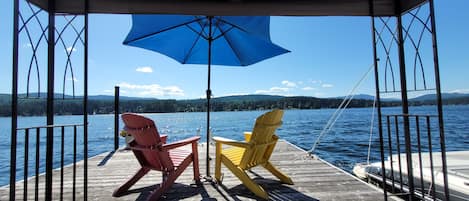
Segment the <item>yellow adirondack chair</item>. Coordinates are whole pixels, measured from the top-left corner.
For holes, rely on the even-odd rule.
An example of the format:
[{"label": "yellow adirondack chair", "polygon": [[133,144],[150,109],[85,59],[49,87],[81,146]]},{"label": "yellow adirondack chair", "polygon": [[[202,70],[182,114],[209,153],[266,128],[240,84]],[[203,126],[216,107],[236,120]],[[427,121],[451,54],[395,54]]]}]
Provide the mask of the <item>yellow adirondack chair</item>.
[{"label": "yellow adirondack chair", "polygon": [[[256,120],[254,128],[252,132],[245,132],[245,140],[244,142],[218,137],[214,137],[213,139],[216,143],[216,154],[215,177],[218,182],[221,182],[221,162],[242,181],[242,183],[256,195],[264,199],[268,199],[268,193],[259,185],[252,180],[246,173],[246,171],[256,166],[261,165],[268,170],[275,176],[283,182],[289,184],[293,184],[292,179],[273,166],[269,159],[279,138],[274,134],[276,129],[281,126],[282,122],[283,111],[276,109],[259,116]],[[222,144],[231,146],[230,148],[222,149]]]}]

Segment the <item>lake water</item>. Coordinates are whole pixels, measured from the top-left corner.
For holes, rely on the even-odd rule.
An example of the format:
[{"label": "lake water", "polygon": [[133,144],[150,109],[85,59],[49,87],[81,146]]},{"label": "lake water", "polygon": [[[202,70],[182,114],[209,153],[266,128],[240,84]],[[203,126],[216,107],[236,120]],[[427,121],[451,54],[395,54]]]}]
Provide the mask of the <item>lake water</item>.
[{"label": "lake water", "polygon": [[[370,124],[372,113],[372,108],[360,108],[358,109],[347,109],[329,133],[323,137],[315,152],[318,156],[347,171],[351,171],[355,163],[367,161],[368,146],[370,135]],[[285,110],[282,127],[278,129],[277,134],[282,138],[304,149],[309,150],[336,109],[320,109],[318,110]],[[199,133],[203,136],[201,141],[205,141],[206,113],[169,113],[165,114],[145,114],[156,122],[160,133],[168,134],[170,143]],[[266,111],[243,111],[241,112],[211,112],[211,124],[213,135],[226,137],[238,140],[243,138],[242,131],[251,131],[255,118]],[[448,150],[469,150],[469,106],[444,106],[446,144]],[[89,120],[89,141],[88,145],[90,157],[113,149],[114,145],[113,129],[114,123],[114,115],[90,115]],[[4,185],[9,183],[10,145],[10,118],[0,118],[0,186]],[[17,180],[21,180],[23,176],[24,144],[24,132],[18,132]],[[19,128],[44,125],[46,121],[45,117],[20,117],[18,120]],[[379,137],[375,128],[372,137],[372,147],[370,161],[379,161]],[[35,132],[30,136],[29,165],[29,175],[32,176],[34,172],[35,142]],[[82,116],[57,116],[55,120],[56,124],[77,124],[82,123]],[[65,164],[71,163],[73,158],[72,137],[69,131],[66,137]],[[54,139],[55,143],[54,153],[57,158],[54,162],[54,167],[60,167],[60,142],[59,129]],[[411,113],[428,114],[434,114],[435,107],[431,106],[411,107]],[[78,128],[78,160],[83,160],[82,133],[82,128]],[[42,131],[40,142],[41,147],[40,152],[41,162],[45,157],[45,132]],[[384,113],[398,114],[401,108],[383,108]],[[120,137],[120,145],[124,146],[124,139]],[[40,171],[44,172],[44,162],[40,166]]]}]

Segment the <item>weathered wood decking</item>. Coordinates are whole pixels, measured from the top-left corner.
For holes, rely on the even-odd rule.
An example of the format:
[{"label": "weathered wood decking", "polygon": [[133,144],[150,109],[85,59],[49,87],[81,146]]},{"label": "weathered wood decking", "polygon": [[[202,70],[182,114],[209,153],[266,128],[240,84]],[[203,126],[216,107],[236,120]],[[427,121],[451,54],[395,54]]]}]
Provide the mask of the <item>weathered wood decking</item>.
[{"label": "weathered wood decking", "polygon": [[[263,168],[254,168],[250,174],[259,183],[269,192],[270,200],[374,200],[383,200],[382,191],[360,181],[348,174],[320,160],[308,157],[307,153],[282,139],[277,145],[271,160],[280,169],[292,178],[295,184],[291,185],[282,184],[273,176]],[[131,151],[120,150],[115,153],[105,153],[89,159],[88,200],[144,200],[149,193],[161,180],[161,174],[154,171],[145,177],[136,184],[130,194],[117,198],[111,197],[112,191],[135,173],[139,166]],[[253,200],[257,199],[235,176],[224,167],[221,171],[224,175],[223,184],[219,185],[208,183],[199,186],[193,185],[192,176],[192,167],[189,167],[179,178],[170,190],[165,196],[165,200]],[[64,200],[72,200],[72,166],[64,168]],[[77,168],[76,200],[83,200],[83,163],[79,162]],[[59,200],[60,186],[60,170],[54,170],[54,200]],[[205,176],[205,145],[201,144],[199,148],[199,155],[201,174]],[[30,178],[28,184],[28,199],[34,199],[34,178]],[[17,200],[23,200],[23,182],[21,181],[16,183]],[[1,187],[0,192],[0,200],[8,200],[8,187]],[[40,185],[39,192],[39,199],[43,200],[44,185]],[[44,177],[40,176],[40,183],[44,182]],[[211,167],[213,175],[213,159]],[[212,158],[214,153],[212,148]]]}]

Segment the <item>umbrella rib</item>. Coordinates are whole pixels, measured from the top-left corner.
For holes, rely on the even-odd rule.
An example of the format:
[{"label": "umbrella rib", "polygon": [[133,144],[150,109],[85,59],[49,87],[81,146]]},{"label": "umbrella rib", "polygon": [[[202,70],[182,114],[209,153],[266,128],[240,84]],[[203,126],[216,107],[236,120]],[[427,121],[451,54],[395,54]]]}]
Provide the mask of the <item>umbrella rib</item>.
[{"label": "umbrella rib", "polygon": [[[199,21],[198,22],[199,26],[200,26],[203,33],[204,38],[207,40],[209,40],[210,36],[210,34],[205,31],[206,26],[207,28],[207,23],[204,24],[200,23],[204,21],[201,20]],[[203,19],[208,20],[210,20],[208,16],[203,16]]]},{"label": "umbrella rib", "polygon": [[[233,51],[237,58],[240,62],[241,66],[245,66],[245,64],[243,64],[241,58],[240,60],[240,56],[239,54],[233,46],[230,40],[229,41],[227,37],[224,37],[230,47]],[[218,25],[214,25],[217,26],[221,31],[221,29]]]},{"label": "umbrella rib", "polygon": [[[208,35],[205,31],[205,27],[207,26],[200,22],[203,22],[203,20],[209,18],[206,16],[201,17],[203,18],[199,18],[199,16],[194,16],[197,20],[197,22],[200,27],[201,32],[198,32],[197,30],[190,26],[186,25],[187,27],[188,28],[193,31],[193,32],[202,36],[205,40],[209,40],[209,36],[206,35]],[[202,33],[204,34],[201,34]]]},{"label": "umbrella rib", "polygon": [[[198,36],[196,40],[194,40],[194,42],[186,55],[182,63],[185,64],[192,53],[193,50],[197,43],[200,39],[201,37],[204,38],[202,34],[201,34],[203,30],[203,28],[198,34],[199,38]],[[194,32],[196,31],[194,30],[193,30]]]},{"label": "umbrella rib", "polygon": [[221,30],[220,36],[219,34],[217,37],[213,38],[213,40],[216,40],[222,37],[228,32],[235,28],[236,27],[231,27],[225,31],[222,30],[221,27],[217,26],[219,30]]},{"label": "umbrella rib", "polygon": [[202,27],[200,32],[196,32],[198,31],[196,30],[190,26],[186,25],[185,25],[186,27],[195,33],[202,37],[206,40],[208,40],[208,36],[207,38],[204,34],[201,33],[204,32],[204,27]]},{"label": "umbrella rib", "polygon": [[234,24],[219,17],[215,17],[217,20],[227,24],[242,31],[246,33],[247,33],[249,32],[242,27]]},{"label": "umbrella rib", "polygon": [[200,21],[198,20],[200,19],[196,19],[188,22],[173,26],[167,28],[159,31],[150,33],[128,41],[125,41],[124,44],[128,44],[145,38],[150,36],[158,34],[169,30],[177,28],[183,26],[185,26],[194,22]]}]

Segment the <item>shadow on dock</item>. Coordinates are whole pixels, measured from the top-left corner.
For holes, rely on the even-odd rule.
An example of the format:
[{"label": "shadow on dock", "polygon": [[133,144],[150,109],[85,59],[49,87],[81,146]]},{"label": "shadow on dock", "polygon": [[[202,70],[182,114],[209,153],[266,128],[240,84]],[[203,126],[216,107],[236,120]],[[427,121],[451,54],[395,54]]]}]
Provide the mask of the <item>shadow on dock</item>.
[{"label": "shadow on dock", "polygon": [[108,153],[101,161],[102,162],[99,162],[97,166],[102,166],[106,165],[106,164],[112,157],[116,151],[112,151]]},{"label": "shadow on dock", "polygon": [[[325,200],[383,200],[383,195],[381,190],[369,185],[346,173],[320,160],[309,157],[306,152],[281,139],[277,144],[270,161],[283,172],[290,176],[295,184],[293,185],[283,184],[266,170],[257,166],[246,173],[269,193],[269,200],[288,201],[304,200],[308,201]],[[134,174],[141,167],[130,150],[119,150],[115,152],[108,152],[88,159],[88,200],[146,200],[151,191],[162,181],[161,172],[152,171],[135,184],[126,195],[116,198],[112,196],[112,192]],[[191,166],[176,180],[176,182],[164,196],[161,200],[231,200],[235,201],[259,199],[242,184],[227,168],[222,165],[223,180],[221,184],[206,182],[198,185],[194,184]],[[67,200],[73,197],[72,172],[72,167],[66,167],[64,177],[63,199]],[[76,193],[76,199],[83,199],[83,179],[83,160],[77,163]],[[60,199],[60,179],[60,170],[54,170],[53,199]],[[201,174],[205,173],[205,148],[199,148],[199,163]],[[23,199],[23,181],[19,181],[16,184],[17,200]],[[43,199],[44,175],[39,175],[39,199]],[[8,186],[0,187],[0,200],[8,200]],[[33,185],[28,185],[28,199],[35,199],[35,189]],[[34,184],[35,177],[31,177],[27,183]],[[214,167],[214,160],[211,161],[212,174]],[[211,150],[211,158],[214,159],[214,150]]]}]

